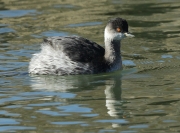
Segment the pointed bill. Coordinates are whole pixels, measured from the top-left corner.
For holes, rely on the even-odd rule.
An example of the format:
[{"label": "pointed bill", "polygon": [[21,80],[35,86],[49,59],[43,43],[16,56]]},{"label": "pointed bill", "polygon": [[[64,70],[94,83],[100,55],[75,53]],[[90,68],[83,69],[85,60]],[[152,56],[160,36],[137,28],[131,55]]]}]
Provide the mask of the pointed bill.
[{"label": "pointed bill", "polygon": [[127,37],[135,37],[135,36],[129,33],[125,33],[123,34]]}]

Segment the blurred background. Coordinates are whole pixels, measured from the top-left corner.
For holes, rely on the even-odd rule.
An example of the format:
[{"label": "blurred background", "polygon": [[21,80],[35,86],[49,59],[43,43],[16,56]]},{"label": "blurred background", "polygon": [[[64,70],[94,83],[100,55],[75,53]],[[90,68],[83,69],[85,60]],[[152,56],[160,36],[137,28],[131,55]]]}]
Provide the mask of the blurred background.
[{"label": "blurred background", "polygon": [[[49,132],[75,132],[79,133],[90,132],[97,132],[102,133],[106,132],[137,133],[145,132],[172,133],[180,132],[180,83],[179,79],[180,61],[180,49],[179,45],[180,29],[180,0],[148,0],[144,1],[140,0],[93,0],[89,1],[71,0],[30,0],[0,0],[0,132],[20,132],[24,133]],[[75,35],[84,37],[94,41],[104,47],[104,29],[108,20],[117,17],[121,17],[127,20],[129,24],[129,31],[136,36],[134,38],[122,40],[122,54],[124,70],[115,72],[92,75],[57,76],[28,75],[28,69],[29,61],[33,54],[39,51],[42,40],[47,37],[54,36],[68,36]]]}]

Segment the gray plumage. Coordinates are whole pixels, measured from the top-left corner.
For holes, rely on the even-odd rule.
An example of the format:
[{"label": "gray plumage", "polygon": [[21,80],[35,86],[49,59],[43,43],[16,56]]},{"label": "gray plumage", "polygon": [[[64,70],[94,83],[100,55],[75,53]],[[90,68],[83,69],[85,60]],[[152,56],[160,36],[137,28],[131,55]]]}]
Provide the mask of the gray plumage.
[{"label": "gray plumage", "polygon": [[83,62],[85,63],[88,62],[92,61],[95,58],[100,56],[104,56],[104,52],[105,52],[104,48],[99,45],[98,44],[94,42],[89,40],[82,37],[74,36],[69,36],[65,37],[52,37],[45,39],[43,45],[50,45],[55,49],[59,50],[63,50],[63,51],[72,61]]},{"label": "gray plumage", "polygon": [[96,43],[82,37],[73,36],[69,37],[49,37],[45,39],[41,46],[42,50],[38,53],[34,54],[30,62],[29,69],[29,73],[36,74],[50,74],[58,75],[81,74],[91,74],[95,73],[108,72],[120,69],[122,66],[122,62],[120,52],[120,40],[127,36],[133,36],[128,33],[128,26],[127,21],[121,18],[117,18],[109,21],[105,29],[105,49]]}]

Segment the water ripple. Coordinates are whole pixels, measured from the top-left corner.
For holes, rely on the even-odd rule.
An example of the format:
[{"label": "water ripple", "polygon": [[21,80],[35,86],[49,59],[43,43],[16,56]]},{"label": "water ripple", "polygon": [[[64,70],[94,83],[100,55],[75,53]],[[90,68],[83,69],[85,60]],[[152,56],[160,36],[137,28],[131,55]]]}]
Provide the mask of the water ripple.
[{"label": "water ripple", "polygon": [[0,14],[0,18],[5,18],[10,17],[8,18],[13,17],[21,17],[28,14],[32,14],[36,12],[36,10],[6,10],[2,11],[1,9]]}]

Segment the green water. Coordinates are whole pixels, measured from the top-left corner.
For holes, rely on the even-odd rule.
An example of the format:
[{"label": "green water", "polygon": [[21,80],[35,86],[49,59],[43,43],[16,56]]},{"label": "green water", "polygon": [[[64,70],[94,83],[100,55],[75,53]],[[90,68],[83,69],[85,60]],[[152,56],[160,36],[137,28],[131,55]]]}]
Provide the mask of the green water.
[{"label": "green water", "polygon": [[[140,0],[117,0],[97,1],[93,0],[89,1],[67,0],[66,1],[56,0],[49,1],[41,0],[0,0],[0,132],[14,132],[31,133],[60,132],[67,133],[71,132],[84,133],[96,132],[103,133],[107,132],[132,133],[176,133],[180,132],[180,84],[179,76],[180,64],[180,52],[179,43],[180,34],[179,30],[180,26],[180,0],[148,0],[144,1]],[[42,76],[28,75],[27,71],[28,67],[28,63],[33,53],[39,51],[42,39],[49,36],[57,36],[76,35],[85,37],[98,43],[103,46],[103,40],[104,28],[108,20],[115,17],[120,17],[124,18],[129,22],[130,30],[135,36],[135,38],[129,39],[124,39],[122,42],[123,71],[118,71],[111,73],[91,75],[59,76]]]}]

